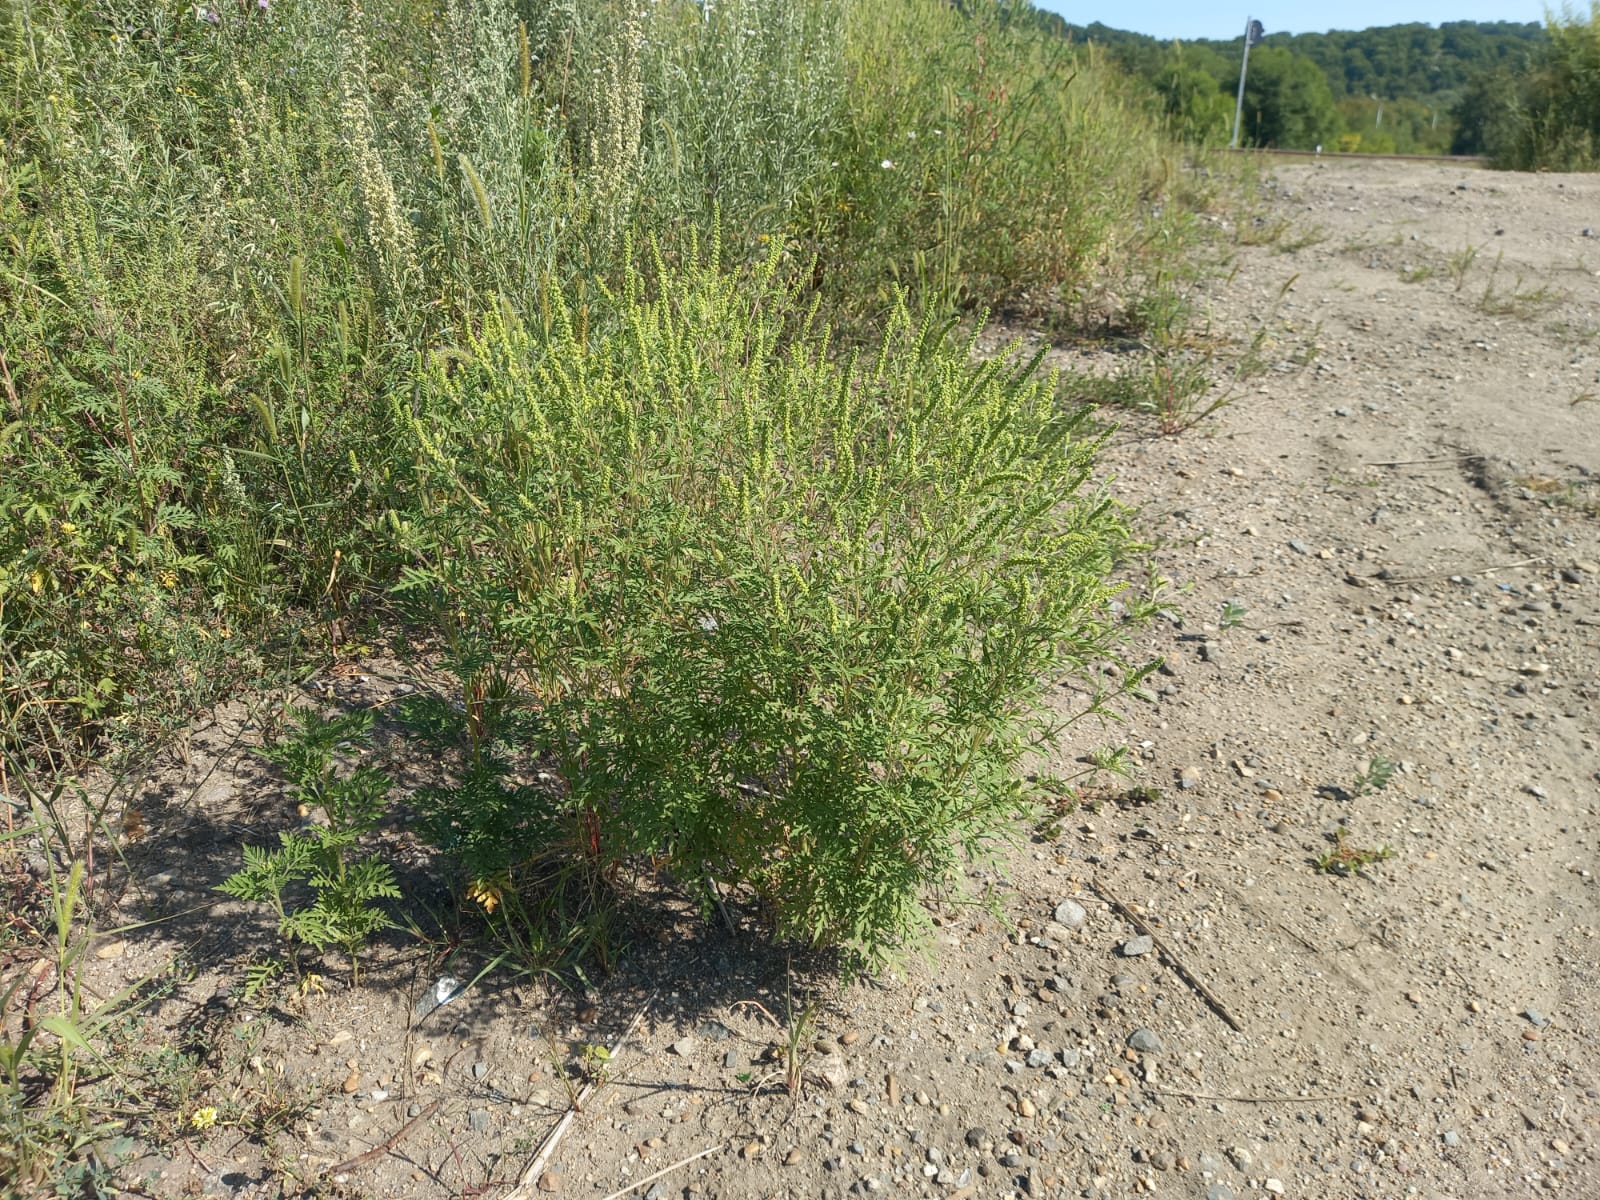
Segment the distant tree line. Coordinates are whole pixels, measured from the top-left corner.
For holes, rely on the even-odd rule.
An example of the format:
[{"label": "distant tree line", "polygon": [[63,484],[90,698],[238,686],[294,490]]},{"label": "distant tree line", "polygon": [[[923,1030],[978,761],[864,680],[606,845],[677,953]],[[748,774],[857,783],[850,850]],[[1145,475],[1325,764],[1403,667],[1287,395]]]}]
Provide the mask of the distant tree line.
[{"label": "distant tree line", "polygon": [[[1589,14],[1554,17],[1549,24],[1454,21],[1439,25],[1412,24],[1313,34],[1272,34],[1251,51],[1240,138],[1246,145],[1376,152],[1489,154],[1500,165],[1520,168],[1585,169],[1600,166],[1600,3],[1591,2]],[[1199,144],[1224,143],[1231,134],[1243,36],[1171,43],[1095,23],[1082,27],[1040,10],[1038,20],[1074,42],[1098,44],[1126,70],[1150,84],[1176,133]]]}]

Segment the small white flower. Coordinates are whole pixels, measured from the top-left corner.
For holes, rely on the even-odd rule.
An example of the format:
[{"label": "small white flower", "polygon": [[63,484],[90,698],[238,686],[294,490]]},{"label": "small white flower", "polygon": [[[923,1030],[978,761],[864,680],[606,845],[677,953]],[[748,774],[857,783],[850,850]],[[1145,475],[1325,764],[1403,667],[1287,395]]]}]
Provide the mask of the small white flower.
[{"label": "small white flower", "polygon": [[882,169],[887,170],[893,169],[895,164],[891,159],[883,159],[880,165]]}]

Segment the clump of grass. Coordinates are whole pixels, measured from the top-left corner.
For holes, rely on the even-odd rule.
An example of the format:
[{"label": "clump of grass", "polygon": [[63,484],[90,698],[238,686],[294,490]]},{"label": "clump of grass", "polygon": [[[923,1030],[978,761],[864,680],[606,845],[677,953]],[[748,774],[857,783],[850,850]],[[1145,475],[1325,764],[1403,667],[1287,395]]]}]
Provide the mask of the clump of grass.
[{"label": "clump of grass", "polygon": [[1454,291],[1458,293],[1463,290],[1469,272],[1481,248],[1467,243],[1459,250],[1448,256],[1446,263],[1447,270],[1453,285]]}]

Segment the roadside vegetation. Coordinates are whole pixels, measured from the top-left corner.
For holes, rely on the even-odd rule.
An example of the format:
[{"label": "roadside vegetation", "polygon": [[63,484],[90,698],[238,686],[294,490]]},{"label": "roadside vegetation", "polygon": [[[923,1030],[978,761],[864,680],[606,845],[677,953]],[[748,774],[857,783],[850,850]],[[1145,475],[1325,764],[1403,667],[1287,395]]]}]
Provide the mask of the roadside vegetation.
[{"label": "roadside vegetation", "polygon": [[[1097,52],[1046,34],[1026,4],[789,0],[654,4],[355,0],[88,7],[62,0],[14,0],[0,7],[0,784],[8,810],[0,861],[15,901],[0,952],[0,1177],[94,1195],[107,1160],[100,1047],[141,1018],[142,988],[91,1003],[75,984],[96,913],[89,898],[135,830],[106,795],[199,712],[231,694],[301,679],[377,644],[427,648],[438,679],[399,715],[447,774],[413,795],[356,761],[369,719],[290,711],[285,739],[265,748],[300,802],[300,824],[252,845],[224,891],[273,911],[284,952],[251,968],[248,992],[337,973],[355,985],[368,938],[397,918],[397,887],[368,834],[398,804],[425,830],[459,896],[526,971],[609,966],[604,907],[636,859],[667,865],[708,911],[733,892],[759,898],[778,935],[840,950],[849,969],[874,968],[919,946],[922,897],[1033,807],[1018,762],[1057,731],[1042,689],[1067,674],[1095,681],[1096,711],[1141,674],[1100,672],[1144,602],[1113,584],[1133,547],[1121,514],[1092,477],[1096,434],[1031,360],[976,358],[973,335],[992,310],[1063,333],[1174,333],[1210,196],[1166,135],[1151,98]],[[218,1114],[187,1091],[165,1100],[200,1128]]]},{"label": "roadside vegetation", "polygon": [[[1246,146],[1350,152],[1485,155],[1498,167],[1519,170],[1600,170],[1600,8],[1591,1],[1587,9],[1562,6],[1545,23],[1451,22],[1291,35],[1271,32],[1251,54],[1242,114],[1241,141]],[[1226,145],[1231,137],[1243,37],[1170,43],[1096,23],[1078,27],[1044,15],[1041,22],[1063,37],[1100,49],[1157,93],[1174,135],[1197,145]]]}]

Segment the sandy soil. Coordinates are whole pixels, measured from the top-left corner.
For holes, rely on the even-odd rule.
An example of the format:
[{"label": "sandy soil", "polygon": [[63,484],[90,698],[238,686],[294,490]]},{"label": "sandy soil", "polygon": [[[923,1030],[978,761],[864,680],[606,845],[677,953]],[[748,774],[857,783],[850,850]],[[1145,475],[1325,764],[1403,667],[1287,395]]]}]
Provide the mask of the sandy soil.
[{"label": "sandy soil", "polygon": [[[1495,175],[1412,163],[1283,166],[1233,275],[1208,298],[1218,332],[1269,335],[1267,368],[1214,417],[1180,438],[1147,437],[1134,421],[1115,437],[1107,463],[1176,588],[1177,615],[1137,634],[1137,650],[1166,660],[1125,724],[1062,747],[1055,770],[1070,774],[1099,742],[1133,747],[1136,791],[1108,781],[1094,810],[1070,813],[971,884],[996,891],[1014,927],[967,909],[942,910],[933,961],[841,993],[743,928],[734,936],[682,911],[585,997],[491,976],[426,1016],[417,1007],[451,947],[403,940],[365,989],[312,994],[261,1014],[238,1000],[238,966],[268,940],[198,916],[104,943],[91,981],[104,992],[160,970],[172,994],[142,1038],[198,1038],[208,1046],[203,1084],[236,1097],[280,1097],[288,1114],[270,1137],[223,1125],[124,1167],[126,1186],[161,1194],[274,1195],[287,1177],[345,1196],[518,1195],[748,1197],[1308,1197],[1600,1196],[1596,853],[1600,791],[1600,402],[1600,307],[1600,178]],[[248,757],[253,712],[240,706],[194,734],[181,770],[138,801],[147,846],[189,845],[181,870],[153,849],[136,897],[182,914],[285,814],[271,777]],[[603,1080],[536,1171],[528,1167],[569,1101],[559,1075],[583,1043],[617,1047]],[[816,1019],[797,1032],[805,1083],[791,1099],[774,1056],[791,986]],[[330,683],[340,698],[383,698],[408,684],[374,674]],[[1339,847],[1395,852],[1345,877],[1316,868]],[[650,1182],[653,1173],[709,1148],[716,1151]]]}]

